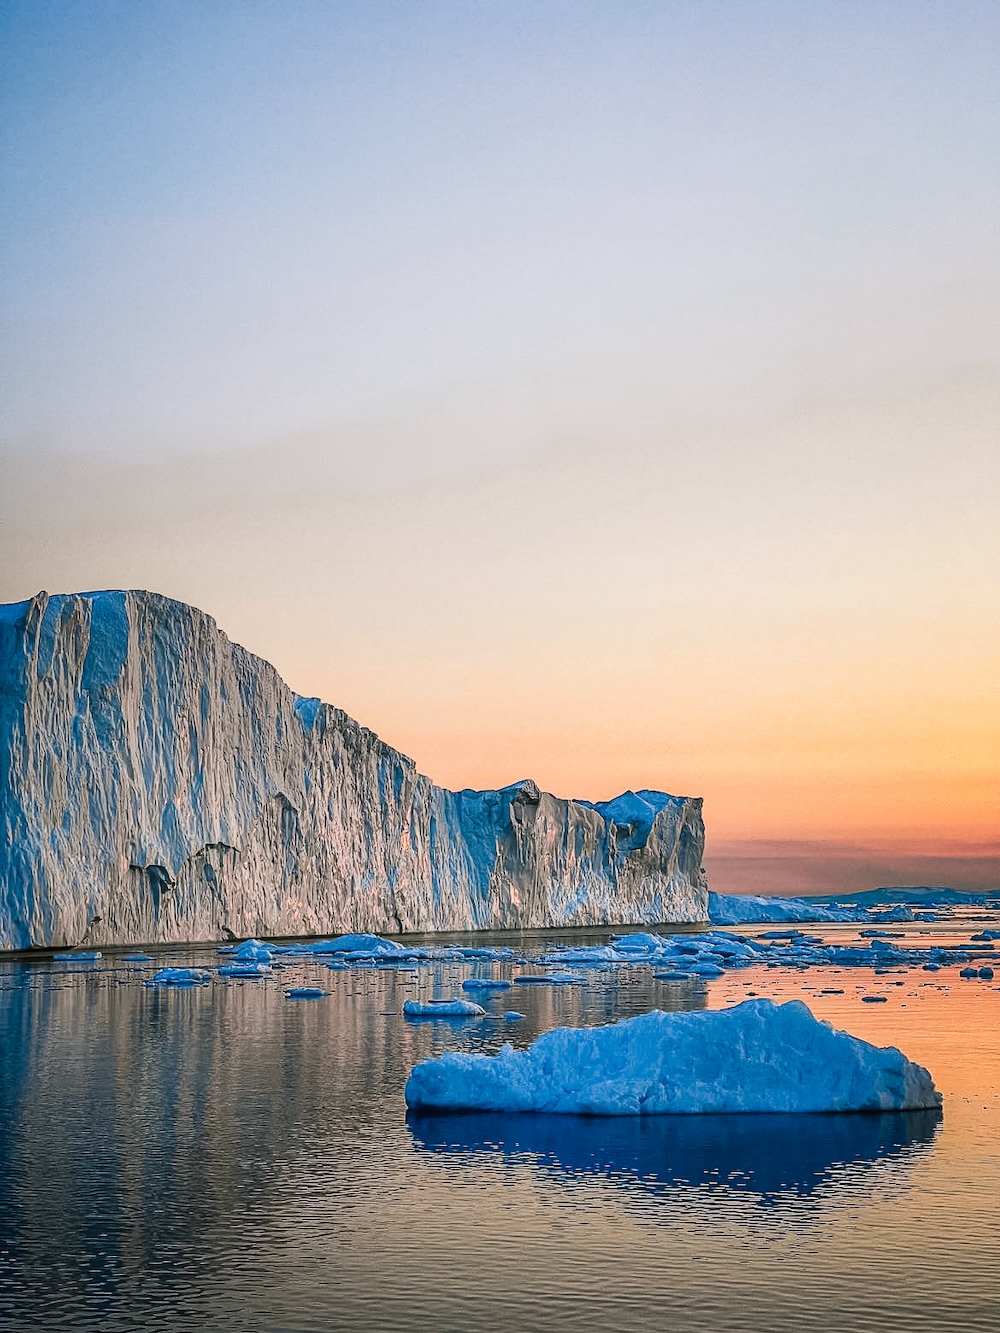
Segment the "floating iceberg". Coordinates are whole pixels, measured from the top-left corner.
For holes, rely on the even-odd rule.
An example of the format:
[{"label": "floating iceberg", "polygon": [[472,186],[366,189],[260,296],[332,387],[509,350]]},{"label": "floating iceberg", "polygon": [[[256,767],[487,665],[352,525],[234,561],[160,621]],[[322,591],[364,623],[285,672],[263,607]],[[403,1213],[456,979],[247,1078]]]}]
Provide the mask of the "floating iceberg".
[{"label": "floating iceberg", "polygon": [[718,925],[737,925],[767,922],[840,922],[871,921],[874,915],[867,910],[823,905],[799,899],[774,896],[726,895],[710,892],[708,896],[709,921]]},{"label": "floating iceberg", "polygon": [[557,1028],[538,1038],[526,1051],[516,1051],[507,1043],[495,1057],[452,1051],[413,1067],[405,1088],[406,1104],[415,1111],[507,1111],[608,1115],[915,1110],[938,1108],[942,1102],[929,1073],[893,1047],[878,1048],[815,1019],[804,1002],[757,999],[726,1010],[670,1013],[657,1010],[607,1026],[587,1029]]},{"label": "floating iceberg", "polygon": [[101,951],[74,951],[76,952],[56,953],[53,956],[53,962],[62,963],[90,963],[98,961],[103,957]]},{"label": "floating iceberg", "polygon": [[329,954],[352,955],[356,957],[382,957],[408,953],[400,944],[371,933],[353,933],[339,936],[333,939],[323,940],[309,946],[310,951],[315,954]]},{"label": "floating iceberg", "polygon": [[407,1000],[403,1006],[403,1013],[408,1017],[463,1017],[484,1016],[486,1011],[479,1005],[473,1002],[457,998],[437,999],[427,1001]]},{"label": "floating iceberg", "polygon": [[165,967],[156,972],[146,985],[175,985],[184,986],[208,984],[211,980],[211,974],[203,969],[176,967]]},{"label": "floating iceberg", "polygon": [[270,664],[227,639],[210,615],[147,591],[47,595],[0,607],[0,673],[4,680],[0,727],[0,798],[5,836],[0,839],[0,949],[185,941],[241,937],[255,930],[272,937],[318,935],[337,930],[393,933],[705,920],[702,801],[645,790],[599,804],[556,798],[527,779],[487,792],[444,790],[419,773],[413,761],[333,706],[295,695]]},{"label": "floating iceberg", "polygon": [[462,989],[468,991],[501,991],[510,989],[512,983],[508,980],[498,980],[482,978],[469,978],[462,983]]},{"label": "floating iceberg", "polygon": [[260,979],[273,975],[273,971],[268,962],[252,962],[241,962],[220,966],[219,971],[220,976],[229,978]]},{"label": "floating iceberg", "polygon": [[[904,903],[889,907],[863,895],[857,895],[858,901],[848,906],[831,899],[810,899],[785,898],[775,895],[723,895],[709,892],[708,914],[711,923],[721,925],[736,925],[766,922],[814,922],[845,923],[858,922],[903,923],[938,920],[937,914],[932,912],[915,913],[912,907]],[[863,896],[867,905],[859,901]]]},{"label": "floating iceberg", "polygon": [[242,962],[259,962],[270,963],[276,950],[275,946],[266,944],[258,939],[252,938],[245,941],[238,946],[228,946],[218,949],[219,954],[227,954]]}]

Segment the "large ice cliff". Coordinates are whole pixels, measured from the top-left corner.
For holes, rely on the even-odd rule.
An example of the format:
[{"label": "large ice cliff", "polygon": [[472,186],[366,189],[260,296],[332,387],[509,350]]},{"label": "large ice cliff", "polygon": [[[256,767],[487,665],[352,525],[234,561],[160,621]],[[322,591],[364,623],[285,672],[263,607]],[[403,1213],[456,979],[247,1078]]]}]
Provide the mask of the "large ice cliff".
[{"label": "large ice cliff", "polygon": [[294,695],[270,664],[227,639],[210,616],[183,603],[142,591],[37,596],[0,610],[0,948],[215,939],[227,935],[298,935],[351,930],[397,932],[695,921],[707,918],[707,891],[701,866],[704,835],[700,800],[641,790],[602,804],[559,799],[527,780],[497,791],[447,791],[417,772],[413,762],[333,706]]}]

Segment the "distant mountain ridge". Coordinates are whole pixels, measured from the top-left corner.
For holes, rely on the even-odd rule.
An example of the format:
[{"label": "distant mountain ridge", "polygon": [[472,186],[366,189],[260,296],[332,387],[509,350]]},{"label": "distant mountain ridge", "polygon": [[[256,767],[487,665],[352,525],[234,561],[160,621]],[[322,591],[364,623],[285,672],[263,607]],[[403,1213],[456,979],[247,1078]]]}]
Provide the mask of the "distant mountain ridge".
[{"label": "distant mountain ridge", "polygon": [[495,791],[447,791],[417,772],[415,764],[332,705],[294,695],[270,664],[229,640],[207,613],[154,593],[110,591],[36,597],[0,609],[0,949],[213,939],[225,935],[300,935],[350,930],[391,932],[701,921],[708,916],[701,800],[645,790],[600,803],[562,800],[526,781]]}]

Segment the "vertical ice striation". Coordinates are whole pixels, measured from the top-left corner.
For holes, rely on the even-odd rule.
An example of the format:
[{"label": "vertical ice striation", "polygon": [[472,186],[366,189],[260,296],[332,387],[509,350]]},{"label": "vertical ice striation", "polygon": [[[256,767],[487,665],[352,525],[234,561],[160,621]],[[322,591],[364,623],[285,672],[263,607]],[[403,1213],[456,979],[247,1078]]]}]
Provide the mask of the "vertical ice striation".
[{"label": "vertical ice striation", "polygon": [[0,610],[0,948],[219,938],[223,934],[291,935],[349,931],[414,931],[705,920],[701,800],[642,790],[603,804],[558,799],[527,780],[498,791],[445,791],[417,772],[414,763],[333,706],[294,695],[271,665],[228,640],[208,614],[162,596],[140,591],[34,597]]}]

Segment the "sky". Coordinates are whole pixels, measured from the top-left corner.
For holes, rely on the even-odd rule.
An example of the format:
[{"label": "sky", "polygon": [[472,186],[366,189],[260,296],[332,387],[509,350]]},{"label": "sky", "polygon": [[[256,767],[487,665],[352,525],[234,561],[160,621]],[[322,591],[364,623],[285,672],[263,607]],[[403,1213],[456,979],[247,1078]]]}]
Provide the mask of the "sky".
[{"label": "sky", "polygon": [[234,638],[273,662],[293,688],[343,706],[446,786],[498,786],[529,775],[558,794],[598,799],[639,786],[704,796],[710,856],[728,886],[766,888],[782,845],[813,888],[848,862],[890,882],[1000,881],[1000,9],[992,1],[488,3],[12,3],[0,0],[0,600],[100,587],[147,587],[202,607]]}]

